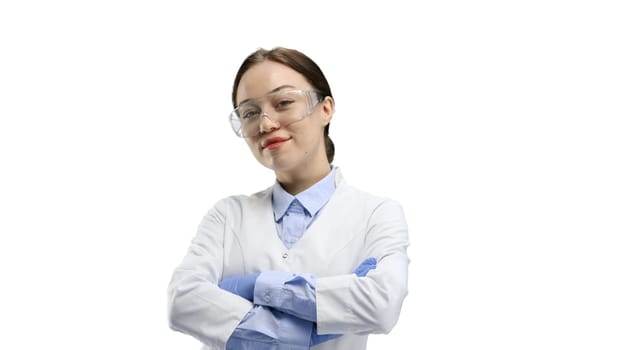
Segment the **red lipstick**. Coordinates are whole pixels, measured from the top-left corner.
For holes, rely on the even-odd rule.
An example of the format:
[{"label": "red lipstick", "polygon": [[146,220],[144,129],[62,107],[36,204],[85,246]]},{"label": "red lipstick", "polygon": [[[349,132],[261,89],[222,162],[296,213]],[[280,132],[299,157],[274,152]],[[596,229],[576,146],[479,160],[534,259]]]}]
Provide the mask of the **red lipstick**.
[{"label": "red lipstick", "polygon": [[281,137],[274,137],[264,140],[261,145],[263,149],[269,149],[271,150],[279,147],[284,143],[289,140],[289,138]]}]

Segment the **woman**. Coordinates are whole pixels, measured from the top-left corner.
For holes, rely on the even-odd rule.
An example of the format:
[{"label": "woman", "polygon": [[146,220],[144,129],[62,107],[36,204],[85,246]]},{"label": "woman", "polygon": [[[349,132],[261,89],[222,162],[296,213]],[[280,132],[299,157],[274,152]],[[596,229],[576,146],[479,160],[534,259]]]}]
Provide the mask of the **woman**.
[{"label": "woman", "polygon": [[408,232],[402,209],[396,201],[374,196],[347,185],[338,167],[332,166],[334,146],[328,132],[335,105],[328,83],[319,67],[301,52],[283,47],[270,50],[260,49],[248,56],[241,66],[234,80],[232,99],[235,108],[229,117],[234,132],[245,140],[256,159],[264,166],[274,171],[276,178],[274,185],[250,196],[233,196],[220,200],[204,217],[185,257],[174,273],[169,288],[169,320],[172,329],[194,336],[204,344],[206,349],[365,349],[368,333],[389,333],[397,321],[407,290],[408,263]]}]

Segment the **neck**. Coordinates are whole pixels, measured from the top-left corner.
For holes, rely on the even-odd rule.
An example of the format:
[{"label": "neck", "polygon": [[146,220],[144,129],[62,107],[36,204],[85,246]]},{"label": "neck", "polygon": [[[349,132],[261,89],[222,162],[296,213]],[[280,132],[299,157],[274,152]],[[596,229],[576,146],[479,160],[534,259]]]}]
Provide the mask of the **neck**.
[{"label": "neck", "polygon": [[314,169],[308,168],[290,172],[276,172],[277,179],[283,188],[292,195],[296,195],[306,190],[330,173],[331,169],[329,164],[327,163]]}]

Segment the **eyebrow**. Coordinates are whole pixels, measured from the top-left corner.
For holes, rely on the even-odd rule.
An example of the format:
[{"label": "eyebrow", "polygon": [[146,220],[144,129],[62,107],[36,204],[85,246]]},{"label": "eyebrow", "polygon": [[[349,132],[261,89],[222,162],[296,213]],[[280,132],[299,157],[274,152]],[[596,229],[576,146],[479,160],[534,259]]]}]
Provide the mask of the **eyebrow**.
[{"label": "eyebrow", "polygon": [[[297,88],[291,85],[282,85],[270,91],[266,94],[259,97],[263,97],[264,96],[275,92],[286,88]],[[254,99],[250,98],[248,98],[238,103],[238,106],[240,106],[247,102]]]}]

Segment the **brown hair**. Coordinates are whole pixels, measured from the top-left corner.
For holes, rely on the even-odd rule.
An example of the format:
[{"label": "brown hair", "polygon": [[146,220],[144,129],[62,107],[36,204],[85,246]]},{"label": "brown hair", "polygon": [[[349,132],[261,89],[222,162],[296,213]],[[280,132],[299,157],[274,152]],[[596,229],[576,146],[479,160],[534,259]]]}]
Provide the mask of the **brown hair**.
[{"label": "brown hair", "polygon": [[[241,79],[245,72],[255,65],[267,60],[279,63],[288,66],[304,76],[309,83],[324,97],[328,96],[333,97],[327,80],[318,65],[306,55],[296,50],[280,47],[276,47],[271,50],[259,49],[248,56],[243,62],[238,70],[233,84],[232,97],[233,106],[236,107],[236,100],[238,87]],[[324,129],[324,141],[328,162],[331,164],[334,158],[335,149],[334,144],[329,136],[329,122]]]}]

